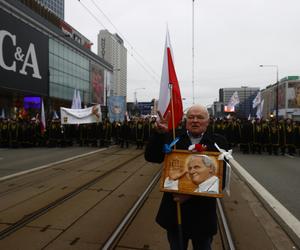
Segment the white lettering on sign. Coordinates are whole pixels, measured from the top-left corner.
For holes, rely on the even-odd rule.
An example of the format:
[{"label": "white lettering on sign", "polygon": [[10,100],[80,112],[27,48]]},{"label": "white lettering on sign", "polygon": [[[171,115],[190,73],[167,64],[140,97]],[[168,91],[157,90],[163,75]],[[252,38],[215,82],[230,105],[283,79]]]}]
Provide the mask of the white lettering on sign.
[{"label": "white lettering on sign", "polygon": [[[25,54],[24,55],[23,51],[21,47],[16,47],[16,35],[14,35],[5,30],[0,30],[0,65],[3,69],[16,72],[17,70],[17,62],[20,62],[21,68],[19,71],[20,74],[27,75],[27,70],[28,68],[32,68],[33,72],[32,77],[40,79],[42,78],[40,74],[36,55],[35,47],[33,43],[30,43],[28,48]],[[3,53],[4,55],[4,48],[3,44],[5,38],[9,39],[14,47],[16,48],[15,52],[13,55],[15,60],[13,61],[11,65],[7,65],[7,64],[4,60]],[[25,55],[25,59],[23,59],[24,57]]]}]

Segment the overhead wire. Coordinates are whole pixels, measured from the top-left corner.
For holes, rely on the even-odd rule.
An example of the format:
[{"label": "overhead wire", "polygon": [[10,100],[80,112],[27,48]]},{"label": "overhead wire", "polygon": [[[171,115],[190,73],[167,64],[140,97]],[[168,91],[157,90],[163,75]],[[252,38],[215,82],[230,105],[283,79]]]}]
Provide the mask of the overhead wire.
[{"label": "overhead wire", "polygon": [[[98,7],[96,3],[92,0],[92,2],[96,7],[109,22],[120,36],[123,38],[130,47],[130,48],[135,54],[141,58],[141,59],[139,59],[132,54],[134,53],[129,53],[132,58],[143,68],[146,73],[148,73],[151,78],[155,80],[155,82],[159,82],[157,76],[158,78],[158,74],[148,65],[143,57],[138,53],[127,39],[126,39],[112,22],[108,16]],[[107,29],[107,28],[90,10],[81,2],[83,1],[78,0],[79,2],[90,15],[105,29]]]},{"label": "overhead wire", "polygon": [[147,67],[151,70],[154,75],[157,75],[157,71],[156,73],[143,57],[134,47],[126,38],[120,31],[113,23],[109,17],[102,11],[100,7],[96,4],[94,0],[91,0],[92,2],[95,6],[102,14],[108,21],[116,31],[124,40],[130,47],[140,58],[143,62],[143,63],[147,65]]}]

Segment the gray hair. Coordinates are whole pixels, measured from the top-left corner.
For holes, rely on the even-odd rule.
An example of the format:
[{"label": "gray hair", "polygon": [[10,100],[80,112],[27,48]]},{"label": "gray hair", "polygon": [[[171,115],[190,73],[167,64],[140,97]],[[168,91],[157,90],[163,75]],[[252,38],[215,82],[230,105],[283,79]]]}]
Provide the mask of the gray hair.
[{"label": "gray hair", "polygon": [[186,115],[187,116],[188,116],[191,109],[196,108],[201,109],[207,116],[207,118],[209,118],[209,114],[208,110],[204,105],[200,104],[194,104],[187,110]]}]

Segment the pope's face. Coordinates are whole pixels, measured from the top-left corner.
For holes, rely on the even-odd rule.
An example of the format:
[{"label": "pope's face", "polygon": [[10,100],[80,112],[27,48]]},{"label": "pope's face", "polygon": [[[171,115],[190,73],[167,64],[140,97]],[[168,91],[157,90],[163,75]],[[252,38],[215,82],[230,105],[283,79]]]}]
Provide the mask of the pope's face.
[{"label": "pope's face", "polygon": [[196,106],[189,109],[187,116],[186,129],[194,136],[198,136],[205,132],[209,123],[209,118],[208,114],[202,107]]},{"label": "pope's face", "polygon": [[198,185],[207,179],[211,176],[212,172],[211,168],[206,166],[203,161],[202,158],[198,157],[200,158],[193,158],[189,163],[188,168],[188,172],[190,179],[191,177],[192,182]]}]

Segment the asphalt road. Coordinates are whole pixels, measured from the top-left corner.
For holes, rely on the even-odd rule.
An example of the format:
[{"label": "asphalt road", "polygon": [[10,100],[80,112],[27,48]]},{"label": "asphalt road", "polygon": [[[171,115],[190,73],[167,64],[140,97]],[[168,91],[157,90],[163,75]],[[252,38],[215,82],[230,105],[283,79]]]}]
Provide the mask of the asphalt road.
[{"label": "asphalt road", "polygon": [[16,173],[45,165],[51,163],[59,161],[82,154],[83,154],[97,150],[100,148],[92,147],[67,147],[63,148],[22,148],[16,149],[0,148],[0,178],[6,176],[11,175]]},{"label": "asphalt road", "polygon": [[296,156],[292,157],[288,155],[282,156],[278,156],[262,154],[263,155],[242,154],[238,152],[234,152],[233,155],[235,160],[239,162],[247,172],[259,182],[265,188],[284,206],[300,221],[300,183],[299,179],[300,175],[300,157]]},{"label": "asphalt road", "polygon": [[[300,173],[300,157],[280,156],[270,156],[265,154],[261,155],[243,154],[234,151],[233,157],[262,185],[284,206],[296,217],[300,220],[300,183],[299,179]],[[100,148],[86,147],[67,147],[65,148],[38,148],[16,149],[0,149],[0,178],[5,176],[14,174],[18,172],[42,166],[43,165],[51,163],[97,150]]]}]

